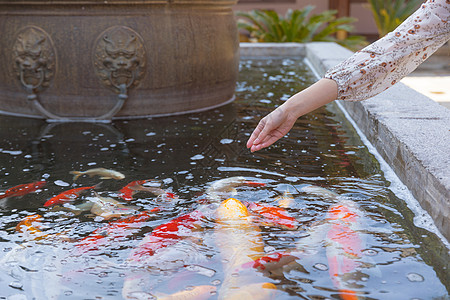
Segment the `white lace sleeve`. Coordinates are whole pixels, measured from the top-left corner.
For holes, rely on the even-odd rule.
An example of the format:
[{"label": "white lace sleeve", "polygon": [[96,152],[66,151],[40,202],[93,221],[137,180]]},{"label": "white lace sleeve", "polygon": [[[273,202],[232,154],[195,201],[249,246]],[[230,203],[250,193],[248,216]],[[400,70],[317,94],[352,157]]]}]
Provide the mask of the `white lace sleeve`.
[{"label": "white lace sleeve", "polygon": [[324,77],[335,80],[338,85],[338,100],[359,101],[373,96],[387,89],[411,72],[429,56],[450,39],[450,0],[428,0],[413,14],[392,32],[356,53],[346,60],[327,71]]}]

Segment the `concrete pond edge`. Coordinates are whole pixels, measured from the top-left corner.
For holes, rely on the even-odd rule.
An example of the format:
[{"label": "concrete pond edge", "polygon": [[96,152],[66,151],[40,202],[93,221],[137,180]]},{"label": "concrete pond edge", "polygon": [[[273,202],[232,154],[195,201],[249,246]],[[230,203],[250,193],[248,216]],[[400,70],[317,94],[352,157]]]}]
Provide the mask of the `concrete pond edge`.
[{"label": "concrete pond edge", "polygon": [[[447,247],[450,240],[450,110],[440,105],[429,98],[401,83],[398,83],[391,88],[372,98],[359,102],[337,101],[344,114],[348,114],[361,132],[407,188],[423,209],[428,212],[441,234],[447,241]],[[303,57],[319,77],[323,76],[327,70],[352,55],[351,51],[335,43],[324,42],[302,43],[240,43],[240,57]]]}]

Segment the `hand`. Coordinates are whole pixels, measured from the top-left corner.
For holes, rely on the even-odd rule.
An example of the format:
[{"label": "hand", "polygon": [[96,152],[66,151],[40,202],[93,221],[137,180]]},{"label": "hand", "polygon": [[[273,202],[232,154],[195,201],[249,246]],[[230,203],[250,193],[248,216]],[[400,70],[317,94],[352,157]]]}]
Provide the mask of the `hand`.
[{"label": "hand", "polygon": [[295,122],[299,117],[316,109],[336,99],[338,90],[337,83],[330,79],[323,78],[304,90],[294,95],[279,107],[261,120],[252,134],[247,143],[247,148],[250,148],[251,152],[257,151],[271,145],[289,132]]},{"label": "hand", "polygon": [[253,132],[247,143],[247,148],[250,148],[251,152],[254,152],[267,147],[271,145],[275,142],[281,138],[286,135],[293,126],[297,118],[291,116],[282,105],[261,120]]}]

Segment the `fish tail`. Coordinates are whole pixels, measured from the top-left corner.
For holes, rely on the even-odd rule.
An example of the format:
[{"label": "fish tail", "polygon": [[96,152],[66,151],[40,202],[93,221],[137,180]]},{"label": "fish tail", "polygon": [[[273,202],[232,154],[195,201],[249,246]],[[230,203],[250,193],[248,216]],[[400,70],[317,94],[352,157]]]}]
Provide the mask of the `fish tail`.
[{"label": "fish tail", "polygon": [[69,173],[73,175],[74,175],[73,180],[74,181],[75,181],[79,178],[78,177],[82,175],[82,172],[78,171],[70,171]]}]

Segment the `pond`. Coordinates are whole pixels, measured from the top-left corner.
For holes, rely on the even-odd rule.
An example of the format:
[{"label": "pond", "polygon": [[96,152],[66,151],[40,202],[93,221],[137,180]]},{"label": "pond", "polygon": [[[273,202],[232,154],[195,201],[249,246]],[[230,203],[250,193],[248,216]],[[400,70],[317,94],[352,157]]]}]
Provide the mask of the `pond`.
[{"label": "pond", "polygon": [[[449,299],[450,280],[448,275],[449,251],[436,234],[416,225],[415,216],[402,199],[393,193],[379,163],[334,103],[301,118],[287,136],[268,149],[251,154],[244,145],[259,119],[295,92],[314,82],[314,76],[301,59],[242,59],[235,103],[206,112],[162,118],[131,120],[116,120],[111,123],[48,123],[41,120],[1,117],[0,176],[0,299],[243,299],[434,299]],[[27,183],[33,183],[26,187],[10,189]],[[56,197],[69,189],[70,195]]]}]

